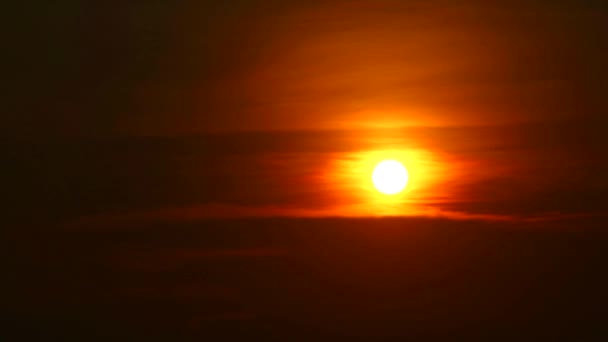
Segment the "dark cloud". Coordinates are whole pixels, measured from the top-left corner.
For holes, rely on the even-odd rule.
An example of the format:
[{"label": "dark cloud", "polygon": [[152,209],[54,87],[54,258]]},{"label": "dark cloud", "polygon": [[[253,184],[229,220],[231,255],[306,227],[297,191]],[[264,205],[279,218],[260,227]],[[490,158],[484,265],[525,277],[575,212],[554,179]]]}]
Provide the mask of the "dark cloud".
[{"label": "dark cloud", "polygon": [[[256,338],[263,339],[292,340],[292,336],[332,341],[338,336],[354,336],[371,339],[400,337],[417,339],[426,337],[476,339],[511,336],[515,339],[537,336],[602,336],[605,332],[604,311],[606,280],[602,272],[606,255],[606,235],[601,225],[594,228],[584,221],[523,224],[408,218],[388,219],[320,219],[207,220],[191,224],[152,224],[134,229],[64,230],[19,230],[20,237],[7,240],[13,257],[7,260],[8,277],[3,285],[10,295],[3,304],[9,324],[3,335],[36,340],[39,336],[64,340],[150,339],[164,340],[183,336],[183,340]],[[277,249],[290,251],[271,257],[259,257],[259,251]],[[192,250],[203,257],[191,259]]]}]

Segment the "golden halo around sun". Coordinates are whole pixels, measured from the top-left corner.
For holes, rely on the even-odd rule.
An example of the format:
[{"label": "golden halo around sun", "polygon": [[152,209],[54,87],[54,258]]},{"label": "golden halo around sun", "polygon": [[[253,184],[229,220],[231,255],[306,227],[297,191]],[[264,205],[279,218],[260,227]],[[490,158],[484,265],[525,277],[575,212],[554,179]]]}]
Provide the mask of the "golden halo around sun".
[{"label": "golden halo around sun", "polygon": [[409,179],[409,175],[407,169],[399,162],[395,160],[384,160],[376,165],[372,174],[372,181],[376,189],[380,192],[387,195],[394,195],[399,193],[405,189]]}]

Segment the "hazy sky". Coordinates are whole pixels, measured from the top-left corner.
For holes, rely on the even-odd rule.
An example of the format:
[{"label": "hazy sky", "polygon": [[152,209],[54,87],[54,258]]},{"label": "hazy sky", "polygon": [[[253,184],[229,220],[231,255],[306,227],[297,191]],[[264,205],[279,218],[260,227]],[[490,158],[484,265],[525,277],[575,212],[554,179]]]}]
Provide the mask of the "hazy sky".
[{"label": "hazy sky", "polygon": [[[3,89],[0,93],[0,182],[3,202],[0,217],[3,258],[2,303],[7,319],[0,340],[119,341],[268,341],[409,340],[544,340],[601,341],[607,336],[608,184],[608,2],[604,0],[216,0],[35,0],[3,2],[1,48]],[[398,159],[409,169],[410,182],[403,193],[389,197],[373,189],[371,178],[374,165],[384,159]]]},{"label": "hazy sky", "polygon": [[[4,104],[3,133],[7,138],[5,147],[12,162],[7,168],[15,215],[70,217],[136,212],[179,215],[291,216],[446,215],[453,217],[519,218],[557,215],[597,215],[605,210],[606,179],[606,93],[608,49],[608,9],[599,1],[235,1],[129,2],[116,7],[100,1],[67,1],[11,6],[16,15],[7,22],[16,30],[4,53],[15,65],[9,73],[9,98]],[[370,166],[380,158],[403,158],[412,178],[404,197],[387,203],[369,186]]]},{"label": "hazy sky", "polygon": [[431,125],[488,124],[601,117],[607,112],[604,97],[608,77],[604,61],[608,59],[607,7],[600,1],[335,1],[159,1],[129,2],[117,7],[101,1],[62,1],[49,3],[10,5],[8,23],[15,32],[4,53],[16,65],[9,73],[9,102],[5,104],[4,131],[10,135],[170,135],[221,130],[330,129]]}]

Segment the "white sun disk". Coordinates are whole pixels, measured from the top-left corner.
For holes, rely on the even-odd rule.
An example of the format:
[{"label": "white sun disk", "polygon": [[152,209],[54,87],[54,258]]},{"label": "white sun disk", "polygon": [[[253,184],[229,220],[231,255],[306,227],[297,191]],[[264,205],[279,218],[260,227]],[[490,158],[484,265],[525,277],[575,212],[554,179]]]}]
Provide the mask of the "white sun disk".
[{"label": "white sun disk", "polygon": [[407,185],[409,178],[408,170],[399,162],[395,160],[384,160],[375,166],[372,176],[372,180],[375,187],[381,193],[388,195],[392,195],[400,193]]}]

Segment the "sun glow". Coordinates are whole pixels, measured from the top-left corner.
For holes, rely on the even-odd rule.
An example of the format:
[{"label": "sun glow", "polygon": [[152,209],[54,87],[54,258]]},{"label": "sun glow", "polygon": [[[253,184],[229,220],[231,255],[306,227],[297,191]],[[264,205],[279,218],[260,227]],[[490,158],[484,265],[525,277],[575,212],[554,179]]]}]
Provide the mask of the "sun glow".
[{"label": "sun glow", "polygon": [[[447,162],[428,150],[413,148],[401,149],[391,148],[389,149],[374,149],[343,153],[338,154],[332,158],[332,166],[328,168],[323,180],[332,191],[331,204],[338,203],[347,207],[341,207],[339,215],[368,216],[392,216],[415,215],[428,210],[426,203],[436,203],[444,198],[449,187],[446,183],[448,166]],[[373,175],[377,168],[386,161],[393,161],[400,164],[406,172],[398,171],[403,176],[397,176],[399,186],[387,185],[387,188],[395,186],[394,190],[381,191],[374,182]],[[398,144],[390,140],[379,140],[384,145],[392,147]],[[453,174],[457,170],[449,168]]]},{"label": "sun glow", "polygon": [[372,181],[376,189],[382,193],[388,195],[394,195],[399,193],[404,190],[407,185],[409,178],[408,170],[399,162],[395,160],[385,160],[376,165],[372,174]]}]

